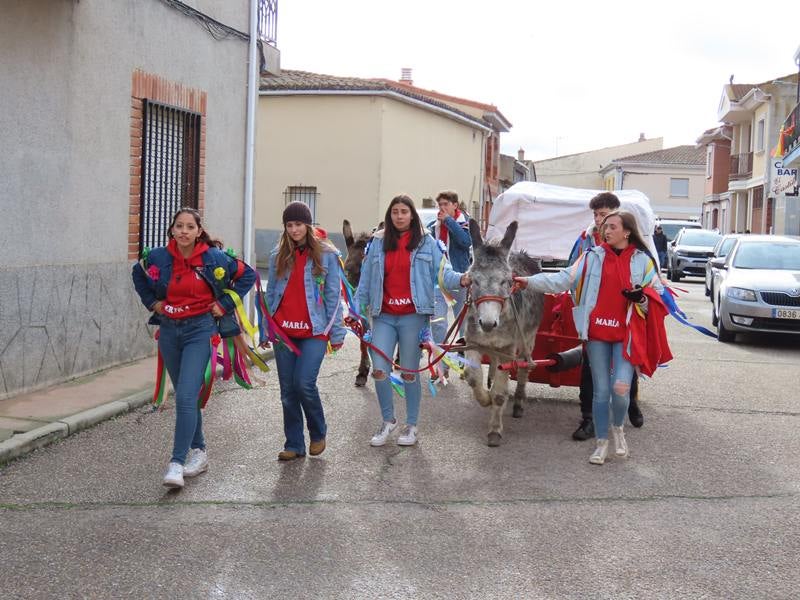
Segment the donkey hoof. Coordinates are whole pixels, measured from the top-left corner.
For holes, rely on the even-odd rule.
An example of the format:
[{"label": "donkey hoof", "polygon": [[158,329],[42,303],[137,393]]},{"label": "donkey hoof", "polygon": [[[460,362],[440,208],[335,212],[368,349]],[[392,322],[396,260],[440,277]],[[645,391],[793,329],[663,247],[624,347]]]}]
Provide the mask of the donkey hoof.
[{"label": "donkey hoof", "polygon": [[367,375],[364,375],[358,374],[355,380],[355,387],[363,387],[366,385],[367,379]]},{"label": "donkey hoof", "polygon": [[512,416],[515,418],[521,418],[523,415],[524,410],[522,405],[514,404],[512,412]]},{"label": "donkey hoof", "polygon": [[502,437],[500,433],[496,432],[490,432],[488,435],[488,439],[487,443],[489,447],[496,447],[500,445]]}]

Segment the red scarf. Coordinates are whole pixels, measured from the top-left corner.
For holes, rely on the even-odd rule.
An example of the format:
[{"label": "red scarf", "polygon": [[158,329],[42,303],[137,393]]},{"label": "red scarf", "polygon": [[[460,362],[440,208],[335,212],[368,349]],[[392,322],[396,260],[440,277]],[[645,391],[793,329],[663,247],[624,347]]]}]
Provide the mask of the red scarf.
[{"label": "red scarf", "polygon": [[660,364],[665,364],[673,358],[669,346],[664,323],[664,319],[669,312],[657,292],[652,287],[646,286],[644,291],[648,299],[648,312],[643,319],[634,308],[628,329],[630,348],[630,353],[623,347],[623,354],[628,361],[639,368],[640,372],[651,377]]},{"label": "red scarf", "polygon": [[602,266],[601,282],[596,302],[590,316],[588,334],[588,339],[611,342],[619,342],[625,340],[625,323],[628,305],[628,300],[621,294],[622,290],[631,288],[630,263],[635,247],[631,244],[618,255],[611,247],[604,243],[605,254]]},{"label": "red scarf", "polygon": [[[447,247],[448,241],[448,237],[449,231],[445,224],[443,220],[439,222],[439,238]],[[453,218],[457,220],[461,214],[459,209],[456,209]]]}]

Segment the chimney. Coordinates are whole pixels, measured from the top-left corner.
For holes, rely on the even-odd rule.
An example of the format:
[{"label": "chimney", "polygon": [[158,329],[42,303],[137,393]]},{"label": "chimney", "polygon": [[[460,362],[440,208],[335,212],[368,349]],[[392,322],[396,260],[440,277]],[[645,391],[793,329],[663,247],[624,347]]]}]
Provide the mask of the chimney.
[{"label": "chimney", "polygon": [[639,137],[638,142],[642,142],[646,141],[645,134],[642,132]]},{"label": "chimney", "polygon": [[523,148],[520,148],[518,151],[518,161],[523,162],[524,162],[525,158],[524,159],[525,153],[525,152]]},{"label": "chimney", "polygon": [[401,74],[400,83],[407,84],[405,85],[413,86],[412,72],[412,68],[401,68]]}]

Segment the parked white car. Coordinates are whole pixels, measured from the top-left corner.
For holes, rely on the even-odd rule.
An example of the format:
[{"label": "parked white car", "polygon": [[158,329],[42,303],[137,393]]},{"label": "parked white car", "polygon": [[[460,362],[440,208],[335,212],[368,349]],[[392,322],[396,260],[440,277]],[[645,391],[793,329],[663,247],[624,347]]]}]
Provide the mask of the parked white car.
[{"label": "parked white car", "polygon": [[739,237],[727,257],[712,259],[712,266],[716,269],[713,284],[712,322],[717,327],[719,340],[723,342],[733,342],[737,332],[759,332],[800,334],[800,240],[783,236],[763,235],[744,235]]}]

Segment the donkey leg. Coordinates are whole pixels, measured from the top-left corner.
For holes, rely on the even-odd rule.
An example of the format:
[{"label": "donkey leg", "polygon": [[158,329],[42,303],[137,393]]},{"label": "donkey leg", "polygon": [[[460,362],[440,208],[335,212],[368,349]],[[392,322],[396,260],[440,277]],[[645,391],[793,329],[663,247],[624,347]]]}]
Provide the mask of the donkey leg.
[{"label": "donkey leg", "polygon": [[512,415],[514,418],[518,418],[522,417],[524,411],[523,402],[526,398],[526,385],[528,380],[529,370],[520,368],[517,371],[516,387],[514,397],[514,402],[512,411]]},{"label": "donkey leg", "polygon": [[500,445],[503,429],[502,417],[507,398],[508,371],[496,371],[495,378],[490,393],[492,401],[489,424],[488,443],[489,447],[495,447]]},{"label": "donkey leg", "polygon": [[493,378],[495,377],[495,373],[497,370],[498,360],[495,356],[490,356],[489,361],[489,366],[487,378],[487,389],[491,388],[493,384]]},{"label": "donkey leg", "polygon": [[360,347],[361,356],[355,384],[356,387],[363,387],[366,383],[370,368],[370,363],[367,345],[361,342]]},{"label": "donkey leg", "polygon": [[482,406],[489,406],[491,400],[488,391],[483,385],[483,375],[481,363],[482,358],[481,353],[474,351],[467,351],[467,356],[468,364],[465,370],[465,375],[468,385],[472,388],[474,396],[478,403]]}]

